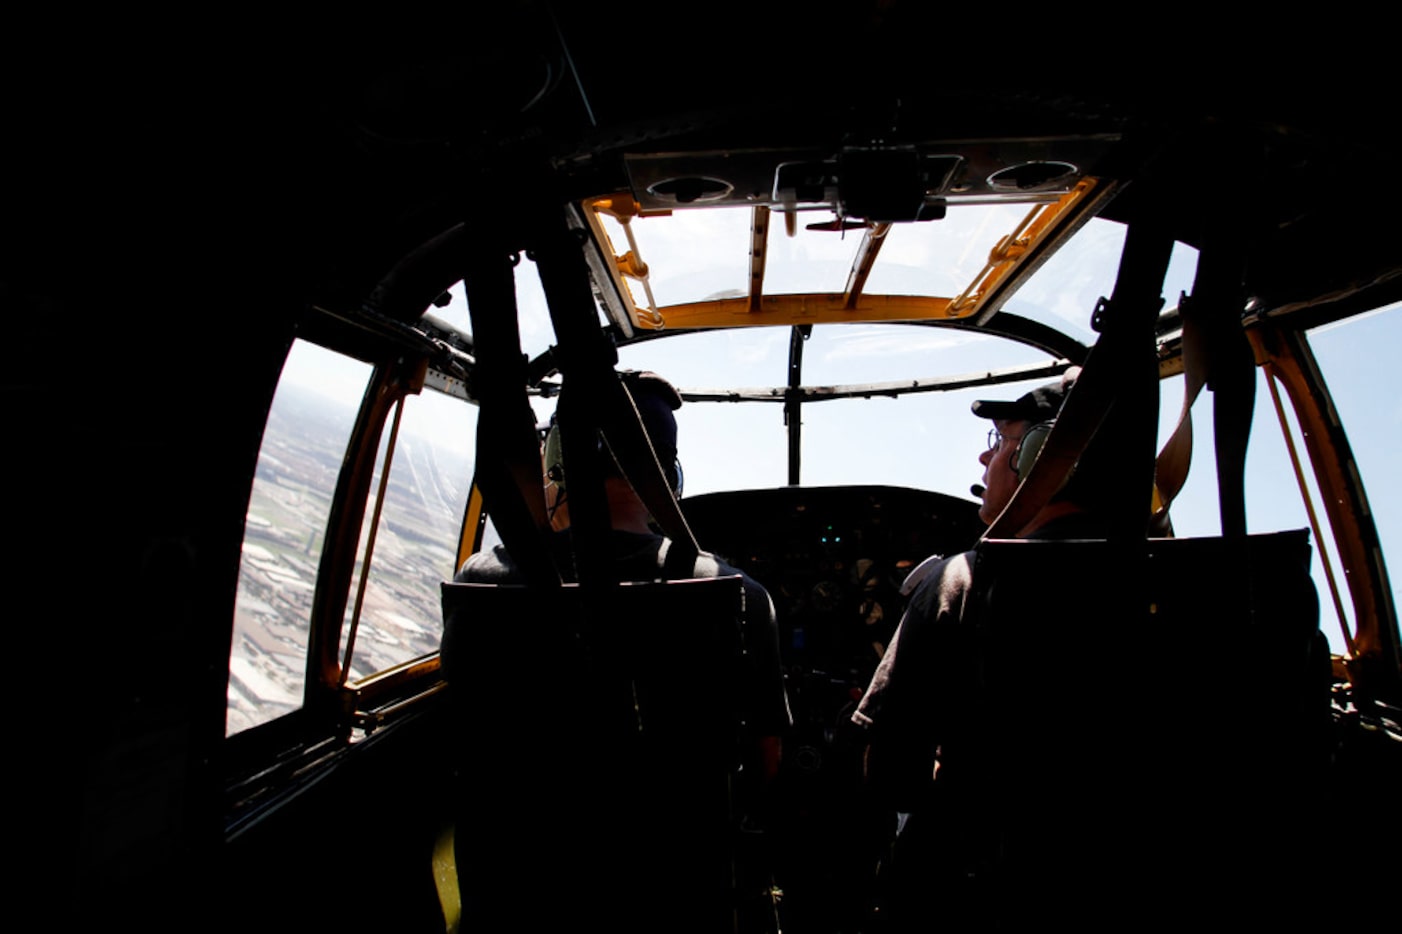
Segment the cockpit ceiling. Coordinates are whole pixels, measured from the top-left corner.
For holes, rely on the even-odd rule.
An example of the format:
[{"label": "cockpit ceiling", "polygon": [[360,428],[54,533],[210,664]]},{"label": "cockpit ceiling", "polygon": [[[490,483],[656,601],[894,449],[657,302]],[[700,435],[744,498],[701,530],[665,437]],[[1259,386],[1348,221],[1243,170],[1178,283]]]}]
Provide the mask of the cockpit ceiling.
[{"label": "cockpit ceiling", "polygon": [[1399,287],[1393,221],[1402,207],[1402,189],[1389,183],[1396,158],[1385,88],[1348,81],[1311,60],[1308,69],[1279,68],[1259,37],[1208,53],[1199,35],[1169,56],[1146,54],[1135,37],[1092,37],[1092,23],[981,42],[950,28],[948,10],[906,2],[860,2],[824,7],[713,3],[659,11],[654,5],[516,4],[489,28],[467,14],[460,32],[443,23],[443,43],[418,42],[400,51],[368,44],[374,55],[323,51],[307,88],[280,88],[264,109],[285,106],[297,134],[273,140],[315,171],[276,174],[266,185],[305,210],[297,241],[313,244],[330,268],[312,271],[318,304],[356,308],[408,253],[458,224],[516,226],[525,206],[628,193],[644,212],[707,206],[833,206],[848,216],[903,224],[965,201],[1053,200],[1089,176],[1116,190],[1096,211],[1114,220],[1148,222],[1194,247],[1244,217],[1249,256],[1248,291],[1266,308],[1286,308]]}]

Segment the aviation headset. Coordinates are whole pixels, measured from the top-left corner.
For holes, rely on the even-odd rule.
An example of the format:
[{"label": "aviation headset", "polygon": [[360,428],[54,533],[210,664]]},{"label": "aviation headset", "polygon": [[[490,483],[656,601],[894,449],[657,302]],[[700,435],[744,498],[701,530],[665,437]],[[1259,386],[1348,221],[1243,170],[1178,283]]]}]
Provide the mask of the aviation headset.
[{"label": "aviation headset", "polygon": [[[546,477],[562,492],[566,492],[566,480],[559,429],[553,414],[546,434],[544,460]],[[682,494],[683,482],[683,473],[680,461],[674,454],[669,463],[663,460],[666,456],[666,451],[657,450],[659,461],[663,463],[664,473],[668,485],[679,498]],[[603,440],[599,439],[599,450],[606,450]]]},{"label": "aviation headset", "polygon": [[1010,466],[1014,474],[1021,480],[1030,470],[1054,425],[1054,421],[1044,421],[1029,425],[1019,442],[1018,448],[1010,460]]},{"label": "aviation headset", "polygon": [[[675,439],[675,424],[670,413],[675,406],[656,391],[648,389],[646,379],[649,374],[634,374],[630,371],[622,376],[629,384],[647,435],[663,468],[667,483],[676,496],[682,495],[683,471],[674,447],[667,443],[667,435]],[[562,493],[566,492],[566,478],[562,448],[556,414],[552,414],[546,434],[544,448],[545,475]],[[600,452],[608,450],[600,437],[598,443]],[[669,384],[663,384],[674,393]]]},{"label": "aviation headset", "polygon": [[1027,475],[1051,432],[1063,402],[1080,373],[1080,367],[1071,367],[1058,381],[1040,386],[1026,393],[1014,401],[979,400],[973,403],[972,412],[982,418],[1025,421],[1028,425],[1009,461],[1010,470],[1020,479]]}]

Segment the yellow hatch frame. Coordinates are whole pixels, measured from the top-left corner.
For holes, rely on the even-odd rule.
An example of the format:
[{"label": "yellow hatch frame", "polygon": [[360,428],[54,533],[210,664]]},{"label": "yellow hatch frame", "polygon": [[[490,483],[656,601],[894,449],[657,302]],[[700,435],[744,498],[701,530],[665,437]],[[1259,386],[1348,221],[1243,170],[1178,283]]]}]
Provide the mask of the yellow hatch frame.
[{"label": "yellow hatch frame", "polygon": [[[695,329],[839,323],[857,321],[887,322],[968,319],[979,313],[992,295],[1017,272],[1060,225],[1098,186],[1096,179],[1084,178],[1058,199],[1034,205],[1015,228],[997,242],[982,269],[959,295],[951,297],[864,294],[864,287],[892,225],[888,222],[866,223],[843,293],[764,294],[764,281],[771,208],[763,205],[752,208],[749,260],[749,292],[748,296],[658,307],[651,290],[650,271],[632,233],[631,221],[640,216],[669,216],[672,211],[646,212],[627,194],[593,198],[583,202],[583,216],[596,243],[607,256],[603,267],[624,307],[626,323],[636,330],[653,331],[668,328]],[[603,214],[617,220],[627,236],[627,249],[620,254],[603,225]],[[638,306],[629,282],[638,283],[649,304]]]}]

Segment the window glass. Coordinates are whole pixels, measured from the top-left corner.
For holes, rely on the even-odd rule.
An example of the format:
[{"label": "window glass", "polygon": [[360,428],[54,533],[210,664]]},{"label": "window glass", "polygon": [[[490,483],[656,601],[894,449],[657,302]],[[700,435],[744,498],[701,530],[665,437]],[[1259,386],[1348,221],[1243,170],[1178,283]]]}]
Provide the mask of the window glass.
[{"label": "window glass", "polygon": [[791,330],[786,327],[749,327],[687,334],[645,341],[619,348],[619,366],[624,368],[656,371],[678,387],[696,390],[707,389],[766,388],[786,386],[788,352]]},{"label": "window glass", "polygon": [[[1014,398],[1039,380],[971,392],[941,392],[804,404],[803,411],[802,483],[888,483],[917,486],[961,495],[978,476],[969,477],[964,451],[975,468],[983,436],[967,405],[976,397]],[[803,353],[803,384],[808,387],[890,382],[954,375],[1053,362],[1046,353],[1013,341],[918,325],[815,325]],[[787,481],[783,412],[779,404],[692,402],[679,413],[688,492],[782,483]],[[623,366],[655,369],[685,391],[786,386],[790,328],[741,328],[729,331],[662,338],[620,349]],[[1089,326],[1097,300],[1112,293],[1125,235],[1124,225],[1094,218],[1010,299],[1007,310],[1060,329],[1088,345],[1099,337]],[[1013,227],[1026,208],[1004,205],[928,224],[894,226],[867,287],[873,292],[917,291],[941,292],[931,277],[940,257],[950,258],[960,277],[975,274],[957,263],[986,259],[987,249],[964,256],[941,236],[968,221],[974,225],[966,234]],[[790,282],[783,276],[809,269],[823,255],[810,249],[805,267],[780,254],[802,254],[803,235],[790,242],[778,226],[773,233],[766,284],[773,288],[841,288],[842,281]],[[1176,305],[1181,292],[1191,291],[1198,251],[1175,243],[1163,290],[1165,305]],[[661,235],[638,220],[635,234],[652,261],[657,291],[673,244],[644,235]],[[686,241],[703,255],[723,232]],[[742,217],[728,236],[744,235]],[[807,231],[812,235],[840,239],[836,233]],[[1176,421],[1176,402],[1165,417]],[[841,260],[850,264],[850,242]]]},{"label": "window glass", "polygon": [[[1009,299],[1004,307],[1007,311],[1053,327],[1087,344],[1092,344],[1098,336],[1091,326],[1093,313],[1100,298],[1109,298],[1113,293],[1126,234],[1124,224],[1094,217],[1066,245],[1051,256]],[[1191,293],[1196,270],[1198,250],[1177,241],[1171,253],[1161,294],[1166,308],[1176,306],[1182,293]]]},{"label": "window glass", "polygon": [[1054,364],[1056,359],[1044,351],[1010,340],[946,328],[895,324],[873,325],[815,325],[803,351],[803,384],[810,387],[897,382],[985,373],[1008,368]]},{"label": "window glass", "polygon": [[[865,289],[868,294],[957,296],[970,286],[983,269],[993,248],[1020,225],[1034,208],[1025,204],[957,204],[949,206],[947,216],[937,221],[893,224],[881,249]],[[844,268],[836,289],[844,288],[848,269]],[[857,241],[848,233],[849,253]]]},{"label": "window glass", "polygon": [[787,453],[783,405],[768,403],[688,403],[678,411],[678,457],[683,473],[683,496],[725,490],[777,487],[787,484]]},{"label": "window glass", "polygon": [[231,735],[295,709],[303,703],[311,605],[333,492],[357,411],[371,372],[369,366],[299,340],[291,349],[267,421],[247,514],[236,599],[225,732]]},{"label": "window glass", "polygon": [[[683,496],[725,490],[779,486],[787,482],[786,440],[783,405],[778,402],[693,402],[686,402],[677,413],[679,458],[683,471]],[[685,335],[643,342],[619,348],[619,367],[628,369],[653,370],[684,392],[721,389],[782,387],[786,381],[789,328],[747,328]]]},{"label": "window glass", "polygon": [[[972,415],[971,403],[979,398],[1012,399],[1052,378],[1044,378],[973,389],[908,394],[895,398],[881,396],[805,404],[803,408],[802,478],[805,485],[864,484],[902,485],[965,497],[983,472],[976,459],[986,446],[987,422]],[[805,383],[811,386],[887,382],[995,371],[1011,367],[1056,363],[1047,353],[1006,339],[943,329],[908,326],[815,328],[804,357]]]},{"label": "window glass", "polygon": [[1067,245],[1052,255],[1009,299],[1004,306],[1006,311],[1052,326],[1087,344],[1094,343],[1097,337],[1090,324],[1097,301],[1112,294],[1125,238],[1125,226],[1116,222],[1095,218],[1086,224]]},{"label": "window glass", "polygon": [[841,400],[804,406],[802,469],[804,485],[883,484],[930,490],[972,500],[969,486],[980,481],[984,469],[977,459],[985,448],[989,423],[972,415],[970,405],[977,398],[1014,398],[1044,380],[971,390],[906,395],[895,399],[885,398]]},{"label": "window glass", "polygon": [[358,604],[359,612],[349,680],[353,681],[439,649],[442,629],[440,583],[454,575],[459,540],[472,478],[477,407],[427,388],[420,394],[406,398],[375,531],[368,578],[362,592],[360,585],[365,549],[369,547],[392,425],[386,426],[366,514],[342,639],[348,638]]},{"label": "window glass", "polygon": [[[659,307],[748,294],[751,209],[738,207],[672,211],[668,216],[634,218],[628,225],[642,260],[647,264],[652,295]],[[977,278],[999,240],[1015,231],[1032,208],[1025,204],[958,204],[950,207],[946,219],[894,225],[867,282],[866,294],[957,296]],[[765,293],[772,295],[817,292],[842,293],[863,236],[863,229],[836,229],[834,213],[826,207],[799,210],[794,236],[787,235],[783,213],[771,214],[765,262]],[[600,218],[613,250],[620,255],[630,250],[629,230],[603,214]],[[651,306],[642,284],[628,279],[635,303],[642,307]]]},{"label": "window glass", "polygon": [[[988,426],[969,412],[974,398],[1013,398],[1044,380],[1034,380],[975,391],[964,390],[806,403],[802,408],[801,482],[805,485],[892,484],[964,495],[982,472],[977,462]],[[1053,362],[1045,353],[1008,340],[921,326],[816,326],[804,353],[805,386],[891,381]],[[679,447],[687,495],[722,490],[783,486],[788,480],[786,430],[782,403],[693,401],[678,411]],[[620,349],[620,366],[657,371],[683,390],[784,387],[787,379],[789,328],[748,328],[643,342]]]},{"label": "window glass", "polygon": [[[1308,339],[1346,433],[1367,495],[1384,557],[1392,556],[1392,574],[1396,575],[1397,557],[1402,546],[1402,501],[1389,487],[1402,473],[1402,396],[1391,390],[1387,375],[1395,365],[1395,351],[1402,346],[1402,302],[1365,315],[1351,318],[1311,331]],[[1352,608],[1346,591],[1341,597],[1347,615],[1352,617]],[[1320,589],[1322,608],[1330,602],[1326,590]],[[1343,576],[1340,570],[1335,576],[1342,586]],[[1395,582],[1392,601],[1396,604]]]},{"label": "window glass", "polygon": [[[514,272],[520,341],[524,353],[533,357],[548,349],[554,342],[553,327],[535,264],[523,256]],[[459,281],[446,290],[450,300],[445,306],[429,308],[429,315],[446,323],[464,334],[472,334],[471,321],[463,283]]]}]

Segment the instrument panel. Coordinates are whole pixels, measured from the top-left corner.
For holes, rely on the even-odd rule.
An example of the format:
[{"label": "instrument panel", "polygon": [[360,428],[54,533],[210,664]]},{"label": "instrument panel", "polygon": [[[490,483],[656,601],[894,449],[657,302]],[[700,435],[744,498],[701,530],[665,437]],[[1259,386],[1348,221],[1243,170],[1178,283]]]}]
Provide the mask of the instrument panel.
[{"label": "instrument panel", "polygon": [[[681,506],[701,546],[749,574],[769,590],[775,606],[791,700],[815,677],[864,689],[900,617],[904,602],[898,590],[907,573],[929,555],[957,553],[972,547],[984,528],[977,515],[978,503],[946,495],[897,486],[791,487],[712,493],[685,499]],[[832,711],[800,709],[796,703],[795,717],[824,719]]]}]

